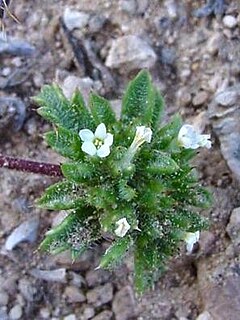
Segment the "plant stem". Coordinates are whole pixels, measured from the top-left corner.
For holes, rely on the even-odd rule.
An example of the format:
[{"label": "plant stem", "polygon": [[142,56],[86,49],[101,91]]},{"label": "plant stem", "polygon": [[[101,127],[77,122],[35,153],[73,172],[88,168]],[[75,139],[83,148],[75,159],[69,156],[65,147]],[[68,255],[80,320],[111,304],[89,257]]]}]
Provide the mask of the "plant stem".
[{"label": "plant stem", "polygon": [[60,176],[58,177],[63,176],[61,169],[59,165],[41,162],[32,161],[13,157],[3,156],[5,155],[0,155],[0,167],[2,167],[19,171],[32,173],[50,176],[55,177]]}]

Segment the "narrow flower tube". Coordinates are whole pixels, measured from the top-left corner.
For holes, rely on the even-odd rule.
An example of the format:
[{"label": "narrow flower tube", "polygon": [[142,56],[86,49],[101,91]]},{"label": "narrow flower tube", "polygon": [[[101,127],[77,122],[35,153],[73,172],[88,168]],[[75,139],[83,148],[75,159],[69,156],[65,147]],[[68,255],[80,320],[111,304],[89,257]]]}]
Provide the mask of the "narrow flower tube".
[{"label": "narrow flower tube", "polygon": [[133,141],[127,151],[121,162],[120,168],[123,170],[127,169],[131,167],[131,162],[139,148],[144,142],[150,143],[152,138],[152,132],[151,128],[143,126],[137,126],[136,129],[136,133]]},{"label": "narrow flower tube", "polygon": [[145,142],[150,143],[152,138],[152,132],[151,128],[143,126],[137,126],[136,129],[136,133],[133,141],[130,147],[130,149],[134,150],[135,151]]}]

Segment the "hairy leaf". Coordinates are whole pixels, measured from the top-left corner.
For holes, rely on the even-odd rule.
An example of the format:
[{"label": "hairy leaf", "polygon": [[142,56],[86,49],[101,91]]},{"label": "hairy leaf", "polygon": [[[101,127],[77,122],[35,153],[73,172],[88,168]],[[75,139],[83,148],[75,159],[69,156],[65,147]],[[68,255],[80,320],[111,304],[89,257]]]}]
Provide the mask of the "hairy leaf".
[{"label": "hairy leaf", "polygon": [[75,162],[71,163],[65,163],[61,165],[61,168],[63,173],[65,177],[66,178],[76,183],[81,183],[90,179],[93,177],[95,172],[93,167],[91,164],[82,162],[82,163],[76,162],[78,163],[73,163]]},{"label": "hairy leaf", "polygon": [[57,132],[52,131],[45,134],[45,138],[48,144],[56,151],[63,156],[69,158],[73,160],[77,160],[82,159],[84,155],[81,149],[81,144],[79,135],[67,129],[60,127],[55,131]]},{"label": "hairy leaf", "polygon": [[37,204],[39,207],[48,209],[53,210],[59,210],[77,208],[75,207],[83,206],[84,202],[83,198],[84,194],[84,192],[80,189],[81,188],[72,182],[68,181],[65,180],[57,183],[51,186],[46,189],[44,195],[38,200]]},{"label": "hairy leaf", "polygon": [[[62,91],[56,84],[52,85],[47,85],[43,87],[40,94],[33,99],[42,107],[38,109],[38,112],[41,116],[57,125],[70,130],[76,133],[81,129],[86,127],[86,125],[90,126],[91,117],[86,108],[82,103],[82,100],[78,98],[73,99],[72,103],[67,100]],[[87,117],[89,121],[86,120]]]},{"label": "hairy leaf", "polygon": [[159,91],[154,88],[154,105],[152,119],[152,128],[153,130],[158,129],[159,125],[160,125],[160,121],[162,117],[164,109],[164,100]]},{"label": "hairy leaf", "polygon": [[176,139],[178,135],[180,129],[182,125],[182,121],[180,116],[177,114],[172,118],[171,122],[168,123],[158,131],[155,137],[153,147],[156,149],[160,150],[164,150],[168,148],[174,139]]},{"label": "hairy leaf", "polygon": [[96,236],[90,226],[88,227],[85,221],[87,214],[89,214],[89,208],[82,208],[81,211],[77,210],[71,212],[59,225],[47,232],[45,238],[40,245],[40,249],[44,251],[48,251],[49,253],[56,254],[66,250],[70,249],[73,254],[79,254],[83,252],[87,247],[95,238]]},{"label": "hairy leaf", "polygon": [[175,161],[166,153],[159,151],[156,150],[154,154],[154,157],[158,159],[152,161],[147,167],[146,169],[147,171],[148,172],[154,175],[169,174],[171,174],[179,170],[179,167]]},{"label": "hairy leaf", "polygon": [[129,122],[135,120],[133,119],[138,119],[138,124],[145,125],[150,125],[152,120],[154,103],[155,103],[155,99],[154,92],[149,73],[144,70],[137,75],[135,79],[131,81],[123,98],[122,110],[121,119],[124,123],[129,124]]},{"label": "hairy leaf", "polygon": [[130,236],[126,236],[126,237],[116,240],[106,251],[100,262],[100,263],[99,267],[104,268],[109,268],[117,264],[122,261],[128,250],[129,250],[133,243],[133,241]]},{"label": "hairy leaf", "polygon": [[108,100],[105,99],[97,95],[92,93],[90,96],[90,98],[89,102],[93,117],[96,125],[103,123],[107,126],[111,126],[116,122],[116,118],[114,113]]}]

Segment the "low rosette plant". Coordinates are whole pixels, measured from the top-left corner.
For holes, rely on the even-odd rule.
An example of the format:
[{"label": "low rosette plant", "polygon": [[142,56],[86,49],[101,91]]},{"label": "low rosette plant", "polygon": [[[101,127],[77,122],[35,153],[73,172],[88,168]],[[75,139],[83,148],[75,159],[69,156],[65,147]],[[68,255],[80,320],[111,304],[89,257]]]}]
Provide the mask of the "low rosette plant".
[{"label": "low rosette plant", "polygon": [[121,115],[119,121],[107,100],[93,93],[89,97],[89,107],[86,106],[81,94],[77,91],[69,102],[57,85],[45,86],[35,100],[41,106],[38,110],[40,115],[54,124],[54,131],[46,133],[45,137],[48,144],[66,159],[61,168],[64,178],[59,182],[49,187],[38,202],[38,206],[51,210],[68,210],[68,214],[62,223],[48,232],[40,247],[53,254],[66,250],[70,250],[74,259],[108,234],[113,241],[101,259],[99,267],[110,268],[122,262],[123,258],[130,253],[134,256],[134,276],[136,289],[141,292],[150,287],[160,274],[164,265],[169,257],[176,253],[181,241],[185,241],[189,254],[199,238],[199,232],[206,227],[207,223],[199,213],[199,209],[208,207],[210,199],[208,191],[199,183],[190,161],[194,157],[197,147],[210,147],[210,135],[202,135],[189,125],[182,125],[181,118],[176,114],[168,124],[161,125],[164,103],[161,95],[153,85],[148,71],[141,71],[129,85],[123,98]]}]

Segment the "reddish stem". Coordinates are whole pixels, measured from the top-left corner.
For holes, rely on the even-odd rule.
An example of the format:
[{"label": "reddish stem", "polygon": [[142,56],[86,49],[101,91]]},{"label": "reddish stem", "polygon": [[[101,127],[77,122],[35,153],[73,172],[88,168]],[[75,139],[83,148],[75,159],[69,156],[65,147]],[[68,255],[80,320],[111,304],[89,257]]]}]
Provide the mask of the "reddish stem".
[{"label": "reddish stem", "polygon": [[19,171],[26,172],[34,173],[44,175],[55,177],[60,176],[58,177],[63,176],[60,166],[55,164],[46,163],[27,160],[11,157],[0,155],[0,167],[2,167]]}]

